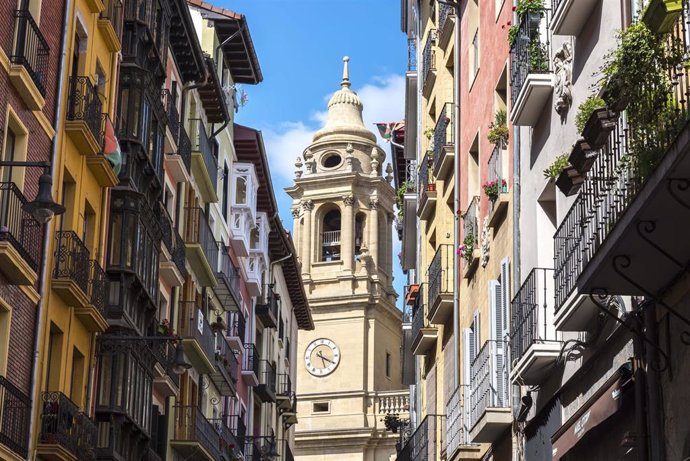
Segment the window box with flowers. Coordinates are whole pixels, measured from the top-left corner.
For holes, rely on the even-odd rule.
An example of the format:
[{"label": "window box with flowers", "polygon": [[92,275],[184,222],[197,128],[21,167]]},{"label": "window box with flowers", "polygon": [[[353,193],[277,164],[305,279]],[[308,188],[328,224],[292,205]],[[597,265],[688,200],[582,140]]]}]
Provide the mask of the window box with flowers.
[{"label": "window box with flowers", "polygon": [[507,183],[505,179],[498,178],[488,182],[483,185],[483,189],[485,194],[491,203],[491,209],[489,219],[489,227],[495,228],[499,226],[503,219],[507,210],[509,200]]},{"label": "window box with flowers", "polygon": [[170,324],[168,319],[162,319],[157,327],[156,334],[159,336],[174,336],[174,332]]},{"label": "window box with flowers", "polygon": [[477,246],[476,238],[474,234],[465,235],[462,245],[459,246],[456,252],[465,262],[465,268],[464,277],[468,279],[471,278],[477,268],[480,256],[480,250]]}]

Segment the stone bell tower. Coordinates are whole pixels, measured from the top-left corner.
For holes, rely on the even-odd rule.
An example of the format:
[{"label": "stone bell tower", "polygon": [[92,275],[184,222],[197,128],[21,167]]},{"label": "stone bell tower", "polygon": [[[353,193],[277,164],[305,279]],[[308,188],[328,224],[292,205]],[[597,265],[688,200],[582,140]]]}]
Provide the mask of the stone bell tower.
[{"label": "stone bell tower", "polygon": [[389,165],[386,177],[382,176],[384,153],[376,143],[376,136],[365,127],[362,118],[363,103],[351,88],[348,68],[349,58],[345,57],[341,87],[329,100],[327,122],[296,162],[295,184],[286,190],[293,199],[294,237],[315,326],[314,331],[300,331],[297,351],[298,369],[297,394],[299,424],[295,427],[297,459],[352,460],[387,460],[395,456],[395,436],[384,429],[380,407],[405,400],[400,370],[401,314],[395,306],[396,294],[393,288],[392,241],[393,206],[395,197]]}]

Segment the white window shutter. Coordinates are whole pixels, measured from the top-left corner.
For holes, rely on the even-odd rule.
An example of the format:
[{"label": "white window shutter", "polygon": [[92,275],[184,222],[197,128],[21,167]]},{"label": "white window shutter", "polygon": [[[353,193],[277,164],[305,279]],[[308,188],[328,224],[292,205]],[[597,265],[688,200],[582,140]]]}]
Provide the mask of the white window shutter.
[{"label": "white window shutter", "polygon": [[507,403],[505,399],[507,383],[504,378],[506,374],[506,349],[504,340],[505,326],[505,297],[502,285],[496,280],[489,281],[489,289],[491,317],[491,328],[494,351],[491,358],[492,362],[492,382],[495,393],[492,397],[492,405],[499,407],[503,407]]},{"label": "white window shutter", "polygon": [[463,330],[464,336],[464,352],[463,356],[464,382],[467,385],[471,384],[471,379],[470,368],[471,362],[473,358],[472,352],[474,345],[474,340],[472,328],[466,328]]},{"label": "white window shutter", "polygon": [[474,351],[472,357],[473,361],[479,352],[481,348],[481,332],[480,315],[479,311],[475,311],[473,318],[473,327],[472,327],[474,335],[473,338],[473,343]]},{"label": "white window shutter", "polygon": [[504,323],[504,328],[503,339],[507,341],[510,333],[510,311],[511,295],[510,272],[509,270],[510,266],[508,258],[504,258],[501,262],[501,283],[503,295],[503,303],[502,307]]}]

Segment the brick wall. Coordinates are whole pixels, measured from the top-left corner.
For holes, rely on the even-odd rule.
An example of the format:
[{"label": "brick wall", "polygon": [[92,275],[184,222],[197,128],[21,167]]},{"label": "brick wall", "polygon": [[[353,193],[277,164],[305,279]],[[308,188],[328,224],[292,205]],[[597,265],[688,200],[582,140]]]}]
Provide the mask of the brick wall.
[{"label": "brick wall", "polygon": [[[34,331],[37,307],[18,287],[9,285],[6,279],[0,275],[0,297],[13,307],[12,321],[11,319],[7,377],[28,395],[30,386],[33,361]],[[0,140],[4,140],[6,120],[6,106],[10,104],[29,131],[27,159],[31,161],[44,161],[50,159],[52,143],[33,113],[26,108],[22,100],[11,83],[4,69],[0,68]],[[64,0],[43,0],[40,21],[40,28],[50,48],[48,71],[45,79],[46,93],[43,112],[52,125],[54,118],[54,108],[57,89],[60,47],[63,20]],[[8,58],[12,56],[15,25],[14,11],[18,2],[14,0],[0,2],[0,46]],[[37,193],[40,169],[27,169],[23,193],[30,201]]]}]

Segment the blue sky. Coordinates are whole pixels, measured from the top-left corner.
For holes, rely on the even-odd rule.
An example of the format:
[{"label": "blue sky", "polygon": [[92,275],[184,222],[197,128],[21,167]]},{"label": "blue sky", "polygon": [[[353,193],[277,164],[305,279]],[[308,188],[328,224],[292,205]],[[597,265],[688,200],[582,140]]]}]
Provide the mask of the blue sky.
[{"label": "blue sky", "polygon": [[[236,122],[263,131],[276,194],[284,223],[289,228],[293,227],[290,212],[291,201],[282,189],[292,183],[295,160],[309,144],[312,134],[322,126],[328,97],[338,89],[342,73],[342,56],[350,55],[350,77],[353,87],[363,100],[365,123],[374,130],[373,122],[403,120],[404,74],[407,63],[406,37],[400,30],[400,9],[398,0],[211,0],[215,4],[246,15],[265,81],[256,86],[245,85],[243,89],[248,93],[249,101],[236,116]],[[402,293],[403,274],[398,270],[395,275],[397,292]],[[397,266],[398,241],[395,237],[394,266]],[[381,143],[389,156],[391,147]]]}]

